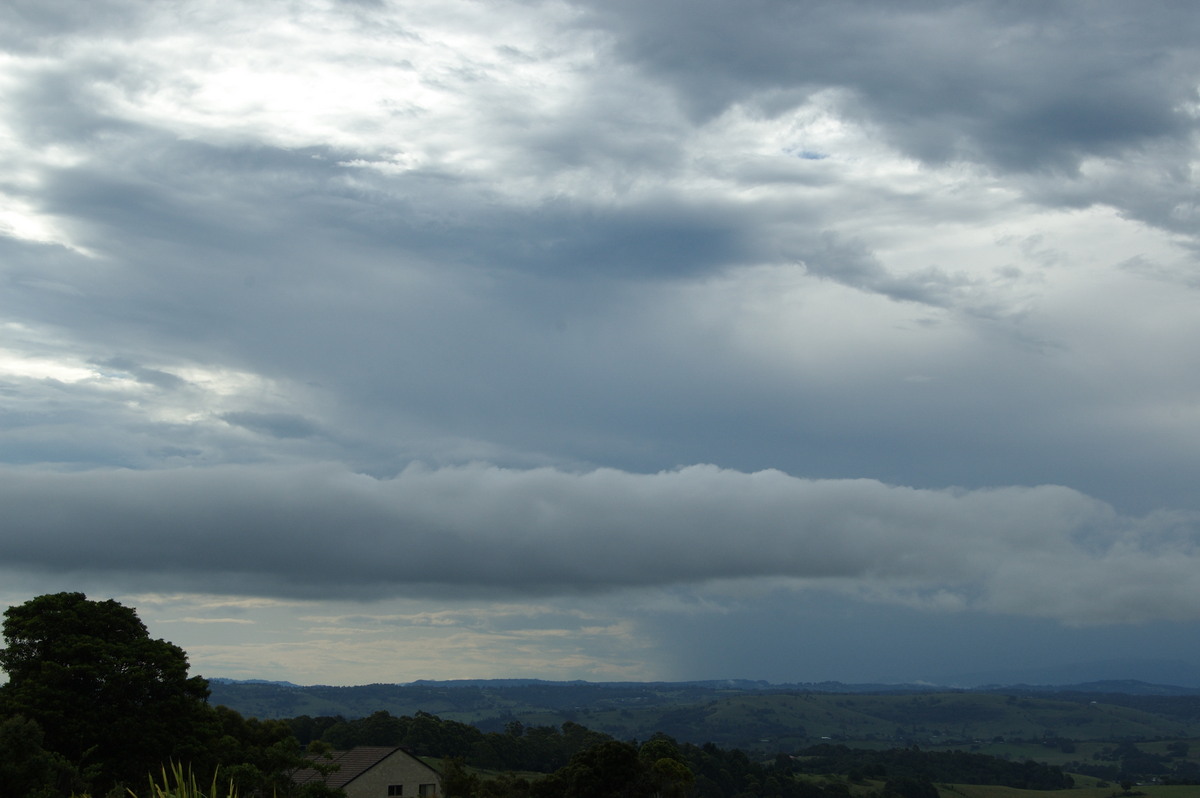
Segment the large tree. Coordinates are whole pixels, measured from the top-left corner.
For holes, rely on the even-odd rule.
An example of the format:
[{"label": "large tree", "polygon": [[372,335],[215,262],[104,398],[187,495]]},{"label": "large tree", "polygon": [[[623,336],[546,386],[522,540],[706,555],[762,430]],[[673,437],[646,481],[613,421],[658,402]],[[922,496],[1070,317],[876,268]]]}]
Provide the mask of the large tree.
[{"label": "large tree", "polygon": [[23,796],[27,798],[53,798],[53,796],[74,794],[79,781],[77,773],[61,755],[47,750],[43,747],[44,733],[35,721],[15,715],[0,722],[0,796]]},{"label": "large tree", "polygon": [[189,761],[203,760],[214,715],[207,704],[208,684],[202,677],[189,677],[187,656],[181,648],[163,640],[152,639],[134,610],[115,601],[90,601],[84,594],[66,592],[41,596],[7,610],[2,630],[8,647],[0,651],[0,665],[8,674],[9,682],[0,689],[0,706],[6,715],[20,715],[35,721],[44,732],[44,748],[62,754],[88,774],[98,792],[120,783],[144,784],[148,773],[170,759]]}]

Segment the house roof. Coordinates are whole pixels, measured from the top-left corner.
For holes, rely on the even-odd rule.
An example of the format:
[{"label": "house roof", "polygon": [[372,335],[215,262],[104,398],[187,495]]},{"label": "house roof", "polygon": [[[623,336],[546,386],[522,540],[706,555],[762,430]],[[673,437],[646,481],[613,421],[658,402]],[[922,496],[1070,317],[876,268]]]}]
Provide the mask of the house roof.
[{"label": "house roof", "polygon": [[[349,750],[328,752],[328,756],[322,755],[320,761],[322,765],[335,764],[339,766],[337,770],[327,776],[312,768],[301,769],[293,772],[292,779],[298,784],[322,782],[330,787],[339,788],[343,787],[396,752],[400,752],[433,771],[430,767],[400,747],[359,746]],[[309,759],[317,759],[315,755]]]}]

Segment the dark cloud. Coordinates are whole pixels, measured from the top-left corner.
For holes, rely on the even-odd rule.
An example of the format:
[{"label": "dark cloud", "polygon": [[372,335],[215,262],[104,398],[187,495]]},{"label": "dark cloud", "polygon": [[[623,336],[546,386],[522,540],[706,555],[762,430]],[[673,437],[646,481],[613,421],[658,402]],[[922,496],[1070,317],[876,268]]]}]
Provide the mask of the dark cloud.
[{"label": "dark cloud", "polygon": [[[724,601],[720,611],[680,611],[665,617],[646,614],[647,631],[667,642],[668,672],[675,674],[740,674],[777,683],[804,681],[833,681],[871,683],[919,682],[966,687],[988,684],[1072,684],[1092,679],[1123,678],[1134,672],[1160,684],[1196,684],[1197,670],[1191,665],[1200,653],[1191,622],[1167,621],[1125,626],[1066,627],[1053,620],[972,612],[933,612],[915,607],[875,605],[868,613],[850,597],[807,592],[802,595],[780,590]],[[1148,654],[1178,663],[1172,668],[1162,661],[1147,662]],[[930,651],[941,652],[935,659],[928,656]],[[1030,667],[1034,651],[1038,665]]]},{"label": "dark cloud", "polygon": [[318,433],[318,426],[311,421],[297,415],[282,413],[230,412],[221,415],[221,419],[231,424],[239,426],[255,432],[279,438],[308,438]]},{"label": "dark cloud", "polygon": [[[545,278],[589,281],[685,279],[742,263],[754,256],[753,224],[737,208],[716,203],[693,203],[670,196],[619,206],[589,203],[585,198],[541,204],[533,208],[505,207],[479,202],[472,187],[447,184],[430,190],[420,174],[392,188],[407,189],[402,196],[382,200],[393,212],[380,213],[379,197],[346,196],[337,202],[346,227],[375,246],[389,245],[393,257],[407,251],[424,258],[438,257],[446,268],[457,265],[501,274],[529,272]],[[452,217],[430,215],[430,208],[457,208]],[[429,204],[420,215],[411,211],[421,195]]]},{"label": "dark cloud", "polygon": [[127,358],[121,357],[112,357],[97,365],[103,368],[116,370],[121,373],[127,374],[137,381],[166,390],[178,389],[187,385],[187,381],[173,374],[156,369],[144,367]]},{"label": "dark cloud", "polygon": [[130,28],[142,15],[138,3],[125,0],[99,0],[87,3],[78,3],[66,0],[14,0],[0,7],[0,41],[6,49],[24,51],[42,49],[52,52],[61,37],[82,32],[93,34],[100,32],[128,33]]},{"label": "dark cloud", "polygon": [[897,301],[912,302],[939,308],[959,307],[970,313],[985,313],[985,308],[975,307],[968,301],[964,302],[962,295],[974,286],[974,281],[964,274],[952,275],[940,269],[932,267],[913,274],[899,275],[889,272],[872,252],[861,241],[845,241],[834,232],[825,232],[797,248],[796,252],[809,273],[870,293],[876,293]]},{"label": "dark cloud", "polygon": [[1023,6],[1001,3],[792,3],[768,0],[732,5],[714,0],[699,3],[672,2],[649,5],[624,2],[588,4],[595,23],[615,33],[619,52],[640,62],[678,87],[685,101],[701,115],[716,115],[734,102],[753,102],[764,93],[774,100],[786,89],[798,100],[822,88],[848,91],[849,104],[905,151],[926,161],[974,160],[1006,170],[1075,169],[1082,157],[1115,155],[1161,138],[1187,138],[1196,125],[1182,106],[1196,101],[1196,77],[1200,64],[1193,47],[1200,23],[1185,4],[1161,2],[1137,7],[1116,3],[1083,5],[1067,2]]},{"label": "dark cloud", "polygon": [[[1196,470],[1194,341],[1197,18],[1188,4],[635,2],[480,4],[6,4],[0,12],[0,40],[8,54],[0,148],[0,454],[6,515],[0,559],[41,579],[308,597],[604,597],[691,593],[700,607],[722,588],[781,591],[757,610],[796,606],[902,606],[924,617],[1045,617],[1050,624],[1195,619]],[[771,630],[731,621],[722,632],[742,650],[789,658],[794,650],[751,645]],[[699,622],[677,649],[708,640]]]},{"label": "dark cloud", "polygon": [[378,480],[329,467],[39,473],[8,470],[2,483],[8,522],[0,553],[9,565],[54,573],[85,568],[198,586],[238,575],[248,592],[276,592],[315,597],[410,595],[436,590],[533,595],[771,577],[807,580],[885,601],[956,610],[971,607],[1085,623],[1196,617],[1194,555],[1200,538],[1194,517],[1126,519],[1075,491],[1052,487],[974,491],[917,491],[870,481],[805,481],[774,472],[748,474],[701,466],[646,476],[606,470],[575,474],[548,469],[518,471],[478,466],[436,470],[411,468],[391,480]]}]

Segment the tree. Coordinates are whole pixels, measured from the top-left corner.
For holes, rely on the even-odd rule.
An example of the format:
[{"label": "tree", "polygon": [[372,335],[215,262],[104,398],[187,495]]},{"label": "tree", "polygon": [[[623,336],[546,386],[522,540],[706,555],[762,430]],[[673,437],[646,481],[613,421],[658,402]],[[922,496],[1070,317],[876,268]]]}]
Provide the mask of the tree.
[{"label": "tree", "polygon": [[936,786],[931,782],[925,779],[914,777],[906,776],[898,778],[889,779],[885,784],[883,792],[885,796],[891,796],[895,798],[938,798],[939,794]]},{"label": "tree", "polygon": [[43,747],[64,756],[84,773],[99,794],[120,783],[139,785],[169,760],[206,763],[206,751],[214,716],[207,704],[208,686],[204,678],[188,676],[188,660],[182,649],[166,641],[152,639],[134,610],[113,601],[89,601],[84,594],[67,592],[37,597],[6,612],[2,631],[8,647],[0,651],[0,665],[8,674],[9,682],[0,689],[0,706],[6,715],[20,715],[36,722],[44,733]]},{"label": "tree", "polygon": [[20,716],[15,716],[0,722],[0,796],[25,796],[29,798],[38,798],[71,794],[79,786],[77,773],[61,755],[43,749],[44,733],[37,723]]},{"label": "tree", "polygon": [[640,746],[638,753],[640,759],[648,763],[652,763],[664,758],[682,762],[683,758],[676,741],[668,735],[658,732]]},{"label": "tree", "polygon": [[471,798],[477,791],[479,784],[479,777],[467,770],[464,760],[460,757],[450,757],[441,760],[441,773],[443,789],[447,798]]},{"label": "tree", "polygon": [[685,798],[691,794],[695,781],[695,776],[685,764],[675,759],[663,757],[653,762],[649,767],[649,779],[654,788],[654,795],[658,798]]},{"label": "tree", "polygon": [[556,772],[566,785],[561,794],[566,798],[638,798],[649,795],[653,790],[646,777],[646,768],[639,759],[637,749],[628,743],[611,740],[576,753],[566,767]]},{"label": "tree", "polygon": [[216,739],[209,747],[210,760],[219,763],[218,783],[232,782],[240,795],[291,795],[297,791],[288,773],[300,768],[333,769],[324,763],[330,761],[320,756],[328,752],[330,745],[319,741],[311,742],[306,753],[317,756],[316,760],[309,760],[287,721],[244,718],[235,711],[220,705],[213,710],[217,723]]}]

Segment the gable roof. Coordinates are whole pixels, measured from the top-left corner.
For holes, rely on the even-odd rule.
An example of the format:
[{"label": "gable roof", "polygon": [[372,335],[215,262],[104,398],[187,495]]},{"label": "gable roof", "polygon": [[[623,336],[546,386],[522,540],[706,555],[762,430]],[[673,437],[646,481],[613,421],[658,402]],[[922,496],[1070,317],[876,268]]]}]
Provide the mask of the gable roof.
[{"label": "gable roof", "polygon": [[[322,765],[336,764],[340,768],[327,776],[312,768],[301,769],[292,773],[292,780],[300,785],[315,782],[322,782],[332,788],[341,788],[395,753],[399,752],[436,774],[435,770],[400,747],[390,746],[359,746],[349,750],[329,752],[328,757],[323,755],[318,759]],[[317,756],[313,755],[308,758],[316,760]]]}]

